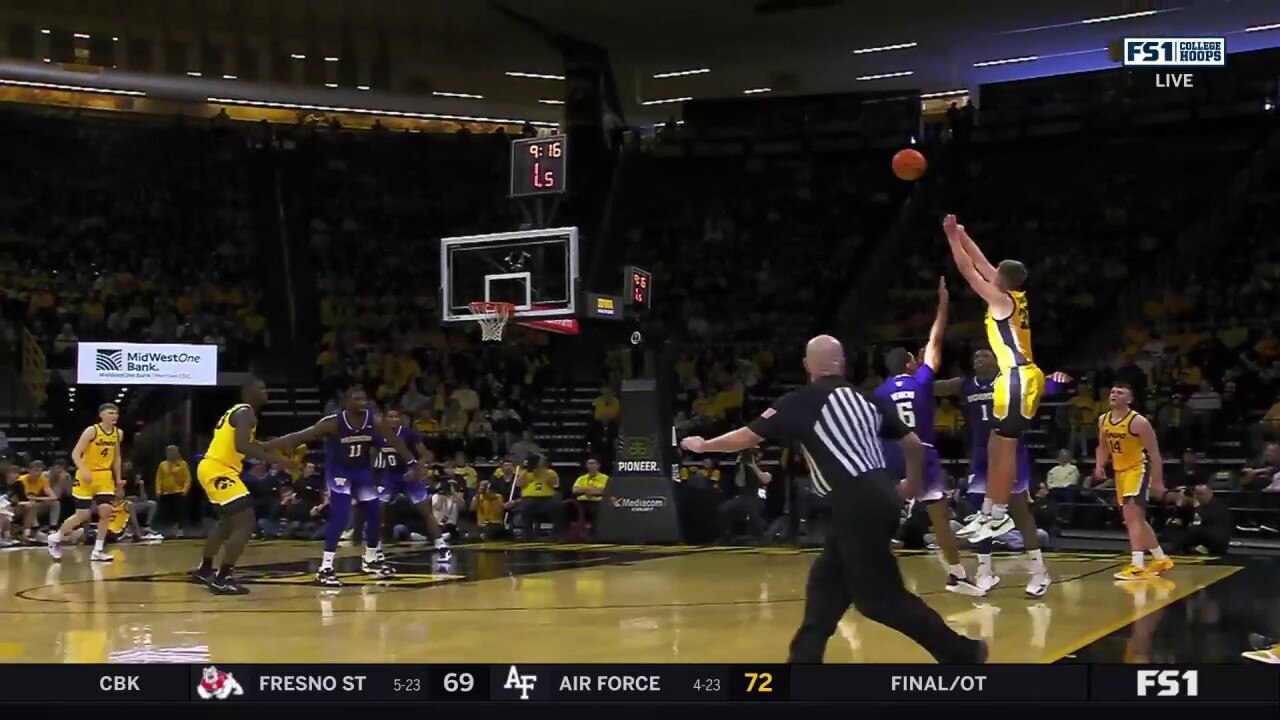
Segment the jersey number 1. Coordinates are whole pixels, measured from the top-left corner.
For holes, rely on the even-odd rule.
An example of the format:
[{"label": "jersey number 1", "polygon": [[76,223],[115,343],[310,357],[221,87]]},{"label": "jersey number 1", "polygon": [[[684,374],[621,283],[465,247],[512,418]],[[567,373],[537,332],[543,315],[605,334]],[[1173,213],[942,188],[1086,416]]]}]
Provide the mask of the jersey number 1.
[{"label": "jersey number 1", "polygon": [[900,420],[911,429],[915,429],[916,421],[916,417],[914,411],[913,404],[907,400],[896,404]]}]

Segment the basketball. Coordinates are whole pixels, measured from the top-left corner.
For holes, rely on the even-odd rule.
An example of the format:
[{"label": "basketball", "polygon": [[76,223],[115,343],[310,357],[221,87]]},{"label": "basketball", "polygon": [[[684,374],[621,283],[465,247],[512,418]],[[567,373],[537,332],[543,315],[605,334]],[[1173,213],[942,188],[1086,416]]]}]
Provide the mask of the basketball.
[{"label": "basketball", "polygon": [[913,149],[903,149],[896,153],[892,160],[892,168],[895,175],[902,180],[913,181],[923,176],[927,168],[927,161],[921,153]]}]

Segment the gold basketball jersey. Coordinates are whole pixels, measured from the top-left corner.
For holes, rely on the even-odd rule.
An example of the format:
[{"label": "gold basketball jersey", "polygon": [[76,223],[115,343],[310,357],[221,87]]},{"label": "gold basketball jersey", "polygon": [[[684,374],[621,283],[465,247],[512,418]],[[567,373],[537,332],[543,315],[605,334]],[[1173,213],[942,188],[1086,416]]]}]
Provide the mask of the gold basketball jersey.
[{"label": "gold basketball jersey", "polygon": [[1013,310],[1008,317],[1001,319],[994,318],[989,305],[986,312],[985,323],[988,340],[999,367],[1003,369],[1034,364],[1028,305],[1024,291],[1012,291],[1007,294],[1013,302]]},{"label": "gold basketball jersey", "polygon": [[1131,426],[1135,418],[1141,417],[1136,411],[1131,410],[1118,421],[1113,421],[1110,412],[1104,413],[1099,417],[1099,431],[1100,441],[1106,443],[1110,452],[1113,470],[1119,472],[1142,465],[1146,460],[1146,453],[1140,438],[1132,432]]},{"label": "gold basketball jersey", "polygon": [[[235,430],[230,421],[231,416],[239,410],[250,406],[242,403],[234,406],[225,413],[216,424],[210,444],[205,455],[205,459],[215,461],[238,472],[244,463],[244,455],[236,450],[235,439]],[[254,440],[256,436],[256,426],[250,429],[250,439]]]},{"label": "gold basketball jersey", "polygon": [[121,433],[118,427],[108,433],[99,423],[94,426],[95,435],[82,457],[82,461],[91,472],[100,471],[111,471],[118,456],[119,450]]}]

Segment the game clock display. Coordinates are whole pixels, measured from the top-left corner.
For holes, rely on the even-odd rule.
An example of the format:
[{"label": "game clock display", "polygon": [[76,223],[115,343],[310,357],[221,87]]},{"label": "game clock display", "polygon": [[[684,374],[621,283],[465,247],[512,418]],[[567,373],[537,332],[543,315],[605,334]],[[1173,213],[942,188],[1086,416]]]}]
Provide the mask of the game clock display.
[{"label": "game clock display", "polygon": [[562,193],[566,190],[568,145],[566,135],[514,140],[511,146],[511,171],[510,194],[512,198]]}]

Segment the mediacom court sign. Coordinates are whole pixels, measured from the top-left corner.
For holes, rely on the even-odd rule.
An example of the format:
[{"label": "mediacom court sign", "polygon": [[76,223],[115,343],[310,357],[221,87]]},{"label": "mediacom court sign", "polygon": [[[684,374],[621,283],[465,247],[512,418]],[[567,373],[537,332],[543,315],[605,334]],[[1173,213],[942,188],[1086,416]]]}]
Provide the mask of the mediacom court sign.
[{"label": "mediacom court sign", "polygon": [[217,385],[217,345],[157,344],[79,342],[78,347],[77,384],[139,385]]}]

